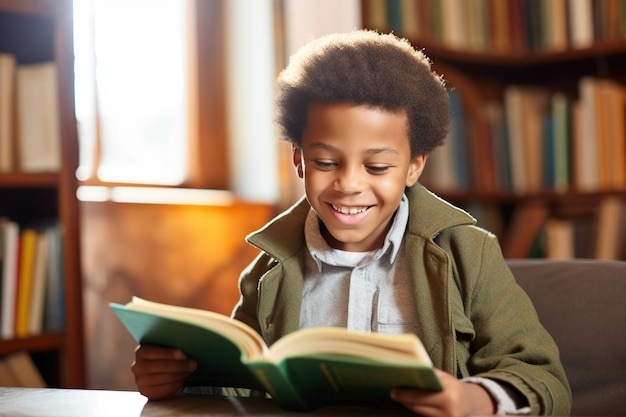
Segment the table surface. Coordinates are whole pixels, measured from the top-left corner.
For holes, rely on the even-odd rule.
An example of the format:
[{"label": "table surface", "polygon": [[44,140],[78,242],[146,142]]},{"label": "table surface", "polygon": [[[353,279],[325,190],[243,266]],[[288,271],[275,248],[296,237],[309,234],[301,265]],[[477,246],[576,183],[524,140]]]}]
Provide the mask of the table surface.
[{"label": "table surface", "polygon": [[319,416],[349,416],[360,417],[381,416],[398,417],[415,416],[407,410],[400,408],[378,408],[343,406],[324,407],[311,412],[292,412],[283,410],[272,400],[257,398],[242,398],[189,394],[181,395],[169,400],[149,401],[138,392],[126,391],[88,390],[42,388],[0,388],[0,417],[144,417],[205,416],[296,416],[300,417]]}]

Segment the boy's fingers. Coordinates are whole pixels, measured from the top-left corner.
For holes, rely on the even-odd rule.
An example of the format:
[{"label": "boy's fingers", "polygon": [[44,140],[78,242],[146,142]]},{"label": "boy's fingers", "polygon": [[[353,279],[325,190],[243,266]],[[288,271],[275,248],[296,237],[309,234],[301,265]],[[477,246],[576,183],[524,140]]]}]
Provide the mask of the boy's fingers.
[{"label": "boy's fingers", "polygon": [[196,369],[197,363],[195,360],[155,360],[137,359],[131,366],[133,370],[137,371],[137,373],[150,374],[173,373],[188,374]]},{"label": "boy's fingers", "polygon": [[186,359],[186,355],[179,349],[150,345],[139,345],[135,350],[136,358],[140,359],[138,358],[149,360],[161,359],[182,360]]}]

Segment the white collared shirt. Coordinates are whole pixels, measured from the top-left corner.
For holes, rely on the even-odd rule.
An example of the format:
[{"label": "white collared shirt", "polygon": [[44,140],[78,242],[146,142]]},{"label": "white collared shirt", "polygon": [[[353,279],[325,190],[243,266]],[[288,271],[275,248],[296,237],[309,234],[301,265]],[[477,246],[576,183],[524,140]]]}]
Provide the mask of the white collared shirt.
[{"label": "white collared shirt", "polygon": [[416,308],[403,243],[403,239],[408,219],[408,200],[404,195],[382,248],[369,252],[349,252],[331,248],[321,235],[318,216],[311,210],[307,218],[305,228],[305,236],[309,252],[305,267],[305,274],[300,323],[300,328],[324,326],[345,327],[352,330],[396,334],[407,333],[418,333]]}]

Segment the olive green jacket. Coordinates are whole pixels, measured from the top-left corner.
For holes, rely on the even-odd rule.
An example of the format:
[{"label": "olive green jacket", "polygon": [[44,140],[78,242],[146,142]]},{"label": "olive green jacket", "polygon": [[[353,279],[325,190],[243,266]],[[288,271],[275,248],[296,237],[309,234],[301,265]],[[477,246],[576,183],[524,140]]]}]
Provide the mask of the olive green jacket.
[{"label": "olive green jacket", "polygon": [[[480,376],[510,384],[526,397],[534,414],[568,415],[571,403],[571,392],[553,339],[541,325],[529,298],[517,284],[506,264],[495,236],[475,226],[475,221],[470,215],[435,196],[418,184],[407,190],[410,208],[405,241],[413,284],[412,290],[416,302],[420,336],[435,366],[459,377]],[[261,253],[240,276],[241,298],[232,315],[256,329],[269,344],[298,329],[302,299],[304,259],[307,250],[304,235],[304,223],[310,207],[306,199],[302,200],[246,239],[261,249]]]}]

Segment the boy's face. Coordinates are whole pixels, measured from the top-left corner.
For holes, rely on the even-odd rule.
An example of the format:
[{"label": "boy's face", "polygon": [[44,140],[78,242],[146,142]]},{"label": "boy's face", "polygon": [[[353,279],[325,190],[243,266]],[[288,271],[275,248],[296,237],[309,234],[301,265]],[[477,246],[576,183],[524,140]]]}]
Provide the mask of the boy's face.
[{"label": "boy's face", "polygon": [[393,112],[371,107],[346,103],[314,104],[309,110],[307,122],[303,133],[301,150],[294,146],[294,163],[298,169],[298,175],[304,178],[306,197],[323,223],[322,234],[331,247],[347,251],[362,252],[381,248],[395,212],[401,200],[405,187],[415,185],[425,165],[427,155],[421,155],[411,159],[407,117],[404,111]]}]

